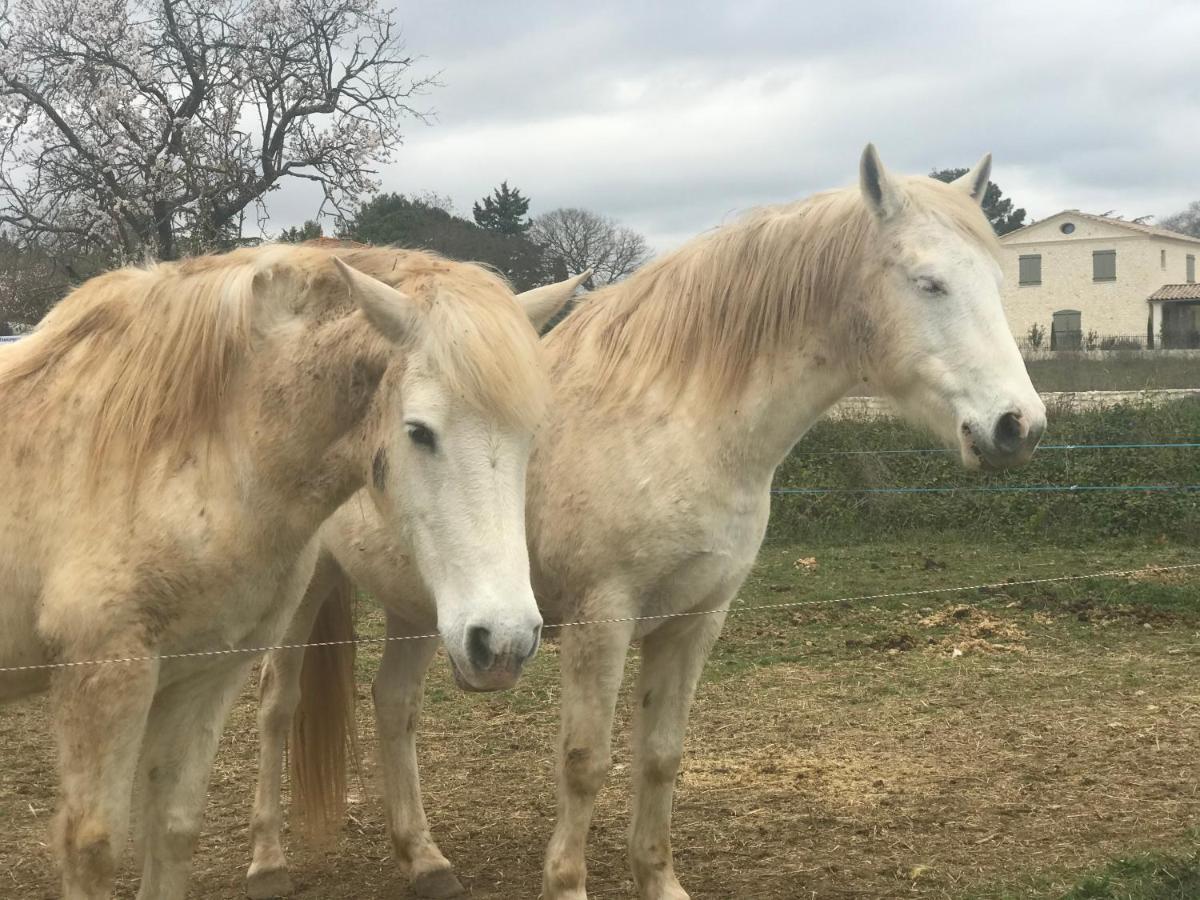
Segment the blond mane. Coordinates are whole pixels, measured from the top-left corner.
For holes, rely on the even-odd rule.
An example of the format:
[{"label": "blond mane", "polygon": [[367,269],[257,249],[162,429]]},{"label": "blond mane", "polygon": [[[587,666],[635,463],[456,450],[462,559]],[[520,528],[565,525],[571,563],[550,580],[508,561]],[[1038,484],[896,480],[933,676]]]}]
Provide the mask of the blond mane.
[{"label": "blond mane", "polygon": [[427,251],[359,246],[333,250],[349,265],[405,293],[423,305],[426,327],[421,349],[448,388],[476,407],[513,425],[530,428],[542,419],[547,401],[548,380],[538,336],[505,280],[493,271],[476,264],[452,261]]},{"label": "blond mane", "polygon": [[[91,480],[95,484],[105,466],[119,465],[137,480],[154,452],[164,450],[178,463],[200,439],[220,437],[232,381],[255,343],[255,295],[263,285],[278,278],[288,279],[289,293],[305,293],[280,303],[289,307],[302,298],[312,319],[350,312],[350,299],[331,263],[331,252],[339,252],[351,264],[404,291],[423,305],[421,349],[430,357],[432,369],[466,400],[507,420],[532,422],[540,418],[545,402],[545,379],[536,334],[503,281],[479,268],[412,251],[356,250],[270,245],[225,254],[114,271],[84,283],[53,309],[33,335],[0,354],[0,410],[13,411],[19,403],[35,418],[71,403],[91,418]],[[83,407],[77,402],[91,390],[100,396]],[[319,283],[329,290],[310,290]]]},{"label": "blond mane", "polygon": [[[35,333],[0,358],[0,390],[7,404],[36,397],[45,412],[71,399],[92,418],[91,479],[95,484],[100,468],[122,450],[126,468],[137,478],[153,450],[166,446],[183,454],[197,435],[217,433],[232,375],[251,344],[250,301],[256,274],[281,260],[281,251],[265,248],[137,268],[131,267],[93,278],[72,292],[41,323]],[[90,391],[100,392],[94,404],[80,405]]]},{"label": "blond mane", "polygon": [[[754,209],[738,221],[701,236],[642,268],[627,280],[595,292],[549,336],[561,356],[571,357],[562,344],[578,349],[590,335],[599,361],[591,376],[596,390],[616,397],[658,382],[671,394],[694,380],[715,400],[738,394],[745,386],[758,359],[786,348],[798,348],[809,329],[828,319],[839,300],[874,288],[867,280],[871,268],[867,253],[878,229],[857,188],[821,193],[800,202]],[[999,243],[978,205],[960,190],[927,177],[895,179],[909,202],[997,255]]]}]

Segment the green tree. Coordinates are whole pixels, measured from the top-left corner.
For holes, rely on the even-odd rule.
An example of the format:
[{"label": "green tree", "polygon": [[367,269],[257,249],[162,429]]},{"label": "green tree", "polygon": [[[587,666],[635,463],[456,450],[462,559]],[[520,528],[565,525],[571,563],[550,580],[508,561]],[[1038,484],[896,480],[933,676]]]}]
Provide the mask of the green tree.
[{"label": "green tree", "polygon": [[507,235],[524,236],[532,225],[527,215],[530,201],[521,195],[519,189],[510,189],[506,180],[490,195],[473,204],[473,215],[476,224],[485,229]]},{"label": "green tree", "polygon": [[447,209],[445,201],[435,195],[416,198],[394,193],[380,194],[361,204],[345,224],[340,236],[365,243],[431,250],[453,259],[484,263],[502,272],[519,292],[550,281],[545,273],[541,248],[520,234],[510,234],[487,229],[457,216]]},{"label": "green tree", "polygon": [[315,220],[307,220],[300,226],[293,226],[282,231],[279,237],[279,241],[291,243],[301,243],[323,237],[324,233],[322,224]]},{"label": "green tree", "polygon": [[[997,183],[989,181],[982,205],[983,212],[992,225],[997,235],[1004,235],[1025,225],[1026,213],[1025,208],[1015,208],[1012,200],[1004,196]],[[969,170],[965,168],[951,168],[947,169],[935,170],[929,174],[935,179],[949,183],[966,174]]]}]

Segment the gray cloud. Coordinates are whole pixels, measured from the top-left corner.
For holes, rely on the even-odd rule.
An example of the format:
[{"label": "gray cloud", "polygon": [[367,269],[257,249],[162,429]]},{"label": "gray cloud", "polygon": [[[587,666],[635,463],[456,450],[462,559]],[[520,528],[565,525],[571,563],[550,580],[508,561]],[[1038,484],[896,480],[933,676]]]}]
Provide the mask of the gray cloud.
[{"label": "gray cloud", "polygon": [[[463,2],[402,6],[399,12],[411,50],[424,56],[424,72],[441,71],[442,86],[425,99],[438,112],[435,126],[414,125],[381,174],[386,190],[448,193],[461,212],[505,178],[533,199],[533,212],[567,204],[593,208],[643,231],[663,250],[749,206],[791,199],[852,181],[862,144],[873,139],[890,167],[907,173],[973,163],[985,149],[995,152],[995,180],[1037,218],[1069,206],[1134,215],[1168,213],[1200,196],[1200,56],[1192,50],[1200,27],[1200,5],[1186,0],[979,4],[938,2],[805,4],[772,1],[567,4],[548,2],[511,3]],[[308,185],[298,183],[271,194],[272,230],[311,217],[321,199]]]}]

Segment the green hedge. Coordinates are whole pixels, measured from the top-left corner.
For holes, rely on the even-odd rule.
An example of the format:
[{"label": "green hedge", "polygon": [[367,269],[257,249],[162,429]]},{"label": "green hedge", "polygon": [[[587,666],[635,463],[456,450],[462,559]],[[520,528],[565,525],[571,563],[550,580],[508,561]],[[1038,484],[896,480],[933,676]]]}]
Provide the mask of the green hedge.
[{"label": "green hedge", "polygon": [[[963,535],[973,538],[1027,538],[1071,545],[1088,540],[1118,536],[1157,537],[1200,544],[1200,492],[1168,492],[884,494],[775,495],[768,540],[838,543],[861,538],[881,538],[917,532]],[[892,419],[868,421],[822,421],[804,438],[776,473],[776,488],[970,487],[1038,484],[1079,485],[1200,484],[1200,449],[1040,450],[1026,467],[1002,473],[970,473],[961,468],[956,453],[839,455],[835,451],[888,450],[936,446],[924,432]],[[1129,406],[1086,412],[1049,411],[1049,428],[1043,444],[1080,444],[1200,441],[1200,401],[1186,400],[1161,407]]]}]

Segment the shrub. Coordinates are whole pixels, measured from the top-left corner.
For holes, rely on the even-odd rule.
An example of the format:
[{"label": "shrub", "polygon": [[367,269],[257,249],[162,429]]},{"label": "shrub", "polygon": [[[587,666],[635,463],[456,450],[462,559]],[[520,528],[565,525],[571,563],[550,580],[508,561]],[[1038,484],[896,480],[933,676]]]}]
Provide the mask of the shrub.
[{"label": "shrub", "polygon": [[1037,323],[1033,323],[1026,335],[1026,342],[1029,347],[1033,349],[1037,349],[1041,348],[1044,342],[1046,333],[1045,328]]},{"label": "shrub", "polygon": [[[768,540],[825,543],[886,537],[915,532],[967,535],[974,539],[1021,538],[1069,545],[1112,536],[1167,538],[1200,544],[1200,492],[1095,492],[914,493],[910,494],[839,493],[775,495]],[[816,425],[776,472],[776,488],[974,487],[1043,484],[1068,485],[1200,484],[1200,448],[1172,449],[1042,450],[1022,469],[998,473],[971,473],[962,468],[956,452],[911,454],[856,452],[863,450],[893,450],[936,446],[924,432],[891,418],[872,421],[824,420]],[[1127,406],[1084,412],[1050,411],[1046,444],[1098,444],[1196,441],[1200,433],[1200,401],[1184,400],[1163,407]]]}]

